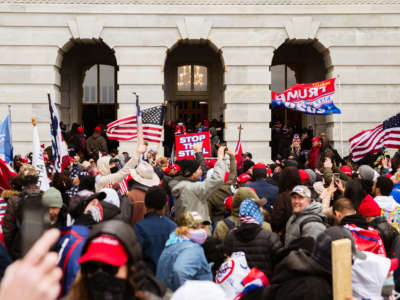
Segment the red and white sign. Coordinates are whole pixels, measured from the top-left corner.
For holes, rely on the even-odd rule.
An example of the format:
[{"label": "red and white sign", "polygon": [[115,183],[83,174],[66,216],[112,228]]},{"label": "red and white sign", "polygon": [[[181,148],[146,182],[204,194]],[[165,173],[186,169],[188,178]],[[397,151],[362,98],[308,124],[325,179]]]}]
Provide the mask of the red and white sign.
[{"label": "red and white sign", "polygon": [[176,154],[176,160],[188,159],[192,159],[196,157],[192,149],[193,145],[197,144],[202,142],[203,150],[203,157],[211,157],[211,151],[210,132],[202,132],[200,133],[195,133],[180,135],[175,136]]}]

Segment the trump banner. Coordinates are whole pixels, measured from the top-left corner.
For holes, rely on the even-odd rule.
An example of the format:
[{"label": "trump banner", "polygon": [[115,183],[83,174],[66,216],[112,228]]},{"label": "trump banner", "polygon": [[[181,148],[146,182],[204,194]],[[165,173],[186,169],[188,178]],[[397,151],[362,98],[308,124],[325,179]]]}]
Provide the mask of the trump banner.
[{"label": "trump banner", "polygon": [[320,82],[308,84],[298,84],[294,85],[282,93],[276,93],[272,92],[272,108],[283,107],[303,112],[307,114],[318,115],[339,114],[341,113],[340,109],[335,106],[333,102],[336,90],[336,77],[328,80]]},{"label": "trump banner", "polygon": [[203,149],[203,157],[211,157],[211,153],[210,132],[202,132],[200,133],[195,133],[180,135],[175,135],[176,157],[177,160],[187,159],[191,159],[195,158],[194,150],[192,150],[193,145],[200,143],[202,143]]}]

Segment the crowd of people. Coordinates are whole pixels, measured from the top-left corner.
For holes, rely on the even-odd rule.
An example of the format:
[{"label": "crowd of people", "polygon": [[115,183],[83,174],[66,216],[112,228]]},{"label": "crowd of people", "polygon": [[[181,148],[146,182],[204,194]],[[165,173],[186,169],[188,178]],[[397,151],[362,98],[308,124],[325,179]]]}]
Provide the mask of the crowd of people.
[{"label": "crowd of people", "polygon": [[[238,163],[232,150],[216,145],[216,159],[207,160],[202,156],[202,144],[194,145],[195,159],[179,160],[173,163],[166,157],[160,157],[144,143],[139,142],[135,153],[108,152],[106,141],[102,139],[100,126],[87,141],[79,125],[66,140],[74,151],[71,156],[63,157],[62,172],[49,174],[52,186],[46,191],[40,191],[37,171],[27,158],[16,157],[12,166],[19,175],[10,178],[10,189],[2,191],[0,203],[0,299],[24,300],[35,299],[101,300],[116,299],[160,299],[183,300],[190,299],[305,299],[310,300],[333,299],[331,245],[334,240],[349,239],[352,245],[352,286],[354,299],[400,299],[400,272],[398,268],[400,251],[400,151],[389,157],[381,155],[377,165],[358,165],[347,159],[342,159],[330,145],[325,136],[305,137],[294,134],[286,158],[268,165],[253,161],[252,153],[246,152]],[[44,222],[49,229],[24,256],[24,214],[26,203],[39,197],[46,208]],[[312,146],[305,152],[300,149],[306,137]]]}]

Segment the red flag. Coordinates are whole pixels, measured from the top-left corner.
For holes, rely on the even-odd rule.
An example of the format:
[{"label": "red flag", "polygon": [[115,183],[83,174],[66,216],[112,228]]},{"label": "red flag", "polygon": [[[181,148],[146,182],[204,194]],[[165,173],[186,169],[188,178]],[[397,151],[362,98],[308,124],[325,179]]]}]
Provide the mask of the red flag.
[{"label": "red flag", "polygon": [[7,162],[0,158],[0,194],[3,190],[8,189],[12,188],[9,182],[9,179],[17,175],[8,165]]},{"label": "red flag", "polygon": [[242,167],[243,161],[243,155],[242,157],[243,152],[241,143],[240,138],[240,136],[236,146],[235,153],[235,157],[237,165],[237,169],[240,169]]}]

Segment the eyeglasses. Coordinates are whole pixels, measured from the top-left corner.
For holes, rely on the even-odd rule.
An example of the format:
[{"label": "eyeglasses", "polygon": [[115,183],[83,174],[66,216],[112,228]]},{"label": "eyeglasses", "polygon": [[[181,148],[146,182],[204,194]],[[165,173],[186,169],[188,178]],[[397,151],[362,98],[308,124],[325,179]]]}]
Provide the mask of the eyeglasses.
[{"label": "eyeglasses", "polygon": [[109,274],[114,277],[117,273],[119,269],[119,267],[118,266],[114,266],[107,264],[95,261],[90,261],[83,264],[82,265],[82,272],[86,274],[92,274],[97,272],[100,270]]}]

